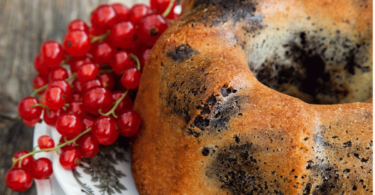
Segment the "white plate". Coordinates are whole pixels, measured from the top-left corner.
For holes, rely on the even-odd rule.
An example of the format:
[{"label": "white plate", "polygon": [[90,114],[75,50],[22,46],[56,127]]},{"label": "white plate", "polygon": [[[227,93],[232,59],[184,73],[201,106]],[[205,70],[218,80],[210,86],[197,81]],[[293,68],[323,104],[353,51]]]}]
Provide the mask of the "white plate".
[{"label": "white plate", "polygon": [[[123,148],[116,146],[117,142],[114,145],[101,147],[98,156],[81,163],[81,166],[77,167],[74,171],[67,171],[62,168],[59,162],[59,156],[56,152],[42,153],[37,153],[34,158],[47,157],[53,162],[53,174],[49,179],[43,180],[35,180],[38,195],[115,195],[119,194],[126,195],[138,195],[132,175],[131,170],[131,165],[130,160],[131,156],[129,148]],[[60,135],[55,128],[47,125],[44,122],[35,124],[33,146],[37,146],[37,139],[42,135],[46,135],[51,136],[55,143],[59,143]]]}]

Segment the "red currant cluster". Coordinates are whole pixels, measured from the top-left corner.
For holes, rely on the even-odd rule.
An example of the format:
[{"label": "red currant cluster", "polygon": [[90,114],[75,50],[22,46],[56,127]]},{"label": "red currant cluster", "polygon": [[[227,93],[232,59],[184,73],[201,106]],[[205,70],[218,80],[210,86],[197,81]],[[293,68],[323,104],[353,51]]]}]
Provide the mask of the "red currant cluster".
[{"label": "red currant cluster", "polygon": [[[172,0],[151,0],[151,8],[142,4],[136,4],[130,9],[123,4],[101,5],[92,12],[90,19],[92,25],[90,28],[83,20],[74,20],[68,25],[67,32],[63,40],[63,46],[55,41],[47,41],[41,45],[40,53],[35,57],[34,66],[39,74],[34,78],[32,83],[34,90],[30,97],[22,99],[18,107],[19,114],[25,124],[32,127],[43,119],[45,123],[56,128],[61,135],[60,142],[56,145],[51,137],[44,135],[38,138],[38,146],[32,152],[26,151],[19,151],[12,158],[12,168],[6,173],[5,180],[7,186],[13,190],[22,191],[27,190],[32,184],[32,178],[39,179],[46,179],[53,173],[52,162],[47,158],[34,159],[33,155],[39,152],[60,151],[59,161],[62,167],[67,170],[74,170],[80,163],[82,157],[89,158],[96,156],[99,150],[99,145],[109,145],[115,142],[120,134],[127,137],[135,135],[141,123],[141,119],[138,113],[132,109],[133,103],[128,94],[135,94],[141,78],[141,71],[150,50],[160,36],[168,27],[170,23],[177,19],[178,15],[171,11],[176,6],[176,2]],[[40,95],[39,99],[34,97]]]}]

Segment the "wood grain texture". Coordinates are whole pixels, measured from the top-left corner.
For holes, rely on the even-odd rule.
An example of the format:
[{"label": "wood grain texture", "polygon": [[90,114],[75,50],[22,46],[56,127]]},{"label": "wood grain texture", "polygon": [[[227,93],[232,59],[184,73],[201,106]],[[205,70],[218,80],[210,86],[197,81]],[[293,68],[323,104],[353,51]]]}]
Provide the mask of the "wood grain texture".
[{"label": "wood grain texture", "polygon": [[0,0],[0,102],[0,195],[35,195],[36,191],[34,183],[30,190],[23,192],[15,192],[9,189],[5,186],[4,179],[5,173],[11,166],[11,158],[14,153],[20,150],[32,150],[33,128],[25,127],[20,121],[16,122],[17,114],[17,103],[24,97],[29,95],[32,91],[31,82],[36,73],[33,67],[33,60],[43,42],[49,40],[55,40],[61,42],[69,22],[74,19],[82,19],[88,22],[90,13],[97,5],[105,3],[122,2],[130,7],[135,3],[147,3],[149,0],[124,0],[122,1],[114,0],[33,0]]}]

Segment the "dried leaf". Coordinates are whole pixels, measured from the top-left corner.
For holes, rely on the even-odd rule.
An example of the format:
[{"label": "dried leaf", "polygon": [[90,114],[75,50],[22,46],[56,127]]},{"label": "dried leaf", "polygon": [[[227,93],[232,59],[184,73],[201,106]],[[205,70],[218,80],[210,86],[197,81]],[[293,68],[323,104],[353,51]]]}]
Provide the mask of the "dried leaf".
[{"label": "dried leaf", "polygon": [[109,174],[115,176],[116,175],[116,171],[113,166],[110,166],[107,171],[108,171]]},{"label": "dried leaf", "polygon": [[122,148],[116,147],[114,149],[115,154],[116,153],[120,153],[124,150]]},{"label": "dried leaf", "polygon": [[88,169],[90,168],[86,168],[82,170],[84,171],[83,172],[89,175],[93,172]]},{"label": "dried leaf", "polygon": [[99,167],[97,168],[99,168],[99,172],[102,172],[100,173],[105,172],[107,171],[107,167],[101,166]]},{"label": "dried leaf", "polygon": [[116,164],[117,166],[117,163],[111,154],[107,155],[106,156],[106,160],[110,161],[112,164]]},{"label": "dried leaf", "polygon": [[96,156],[91,159],[91,163],[89,164],[92,166],[96,166],[94,165],[98,166],[100,163],[100,158],[99,157],[100,153],[98,153],[97,156]]},{"label": "dried leaf", "polygon": [[[81,189],[82,191],[88,194],[93,194],[93,192],[91,188],[86,185],[86,184],[81,182],[78,178],[77,176],[79,175],[78,171],[75,169],[71,172],[73,172],[73,175],[76,180],[81,186],[83,189]],[[84,189],[86,190],[83,190]]]},{"label": "dried leaf", "polygon": [[116,171],[116,176],[120,178],[123,177],[127,176],[120,171]]},{"label": "dried leaf", "polygon": [[91,167],[94,172],[95,172],[99,171],[99,167],[96,165],[92,165]]},{"label": "dried leaf", "polygon": [[114,147],[111,145],[103,147],[103,149],[101,149],[102,152],[106,154],[109,154],[109,156],[112,152]]},{"label": "dried leaf", "polygon": [[91,180],[93,182],[97,182],[98,181],[98,177],[92,177]]},{"label": "dried leaf", "polygon": [[121,190],[119,188],[115,187],[113,188],[120,194],[121,194]]},{"label": "dried leaf", "polygon": [[100,184],[98,185],[93,185],[96,187],[100,189],[105,189],[106,187],[106,185]]},{"label": "dried leaf", "polygon": [[100,183],[106,186],[108,185],[108,181],[107,178],[100,178],[99,181]]},{"label": "dried leaf", "polygon": [[87,191],[83,189],[81,189],[81,192],[83,192],[87,195],[92,195],[93,193],[89,191]]},{"label": "dried leaf", "polygon": [[116,160],[121,161],[127,161],[125,158],[125,154],[123,153],[117,153],[115,154]]},{"label": "dried leaf", "polygon": [[125,186],[123,184],[119,183],[117,183],[117,187],[123,190],[127,190]]},{"label": "dried leaf", "polygon": [[[90,163],[90,159],[84,158],[82,158],[81,161],[82,162],[88,163],[89,164]],[[81,163],[80,166],[83,166]]]},{"label": "dried leaf", "polygon": [[108,180],[111,182],[115,183],[119,182],[118,181],[117,177],[113,176],[109,176]]},{"label": "dried leaf", "polygon": [[112,181],[111,180],[108,184],[108,186],[113,187],[117,186],[116,185],[116,183]]},{"label": "dried leaf", "polygon": [[107,188],[107,191],[108,195],[114,194],[115,193],[111,188]]},{"label": "dried leaf", "polygon": [[82,177],[80,173],[75,169],[74,168],[73,173],[77,178],[81,178]]},{"label": "dried leaf", "polygon": [[[109,163],[108,159],[103,159],[100,163],[100,165],[102,165],[103,168],[108,167],[110,162]],[[102,167],[98,167],[100,168]]]}]

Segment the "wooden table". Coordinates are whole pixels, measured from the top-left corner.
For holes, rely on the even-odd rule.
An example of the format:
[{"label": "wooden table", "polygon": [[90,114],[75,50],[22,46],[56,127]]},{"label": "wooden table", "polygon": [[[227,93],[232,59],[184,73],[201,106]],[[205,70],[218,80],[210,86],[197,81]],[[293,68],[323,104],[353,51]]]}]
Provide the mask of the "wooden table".
[{"label": "wooden table", "polygon": [[0,106],[0,195],[35,195],[36,191],[34,183],[30,190],[23,192],[16,192],[7,188],[4,182],[4,176],[11,166],[11,158],[13,154],[20,150],[32,150],[33,128],[24,126],[17,118],[17,106],[19,101],[32,93],[31,80],[37,74],[33,67],[33,60],[43,42],[49,40],[55,40],[61,42],[69,22],[74,19],[82,19],[88,22],[90,12],[100,4],[106,3],[121,2],[129,6],[129,7],[135,3],[148,3],[148,0],[124,0],[120,1],[106,0],[0,0]]}]

